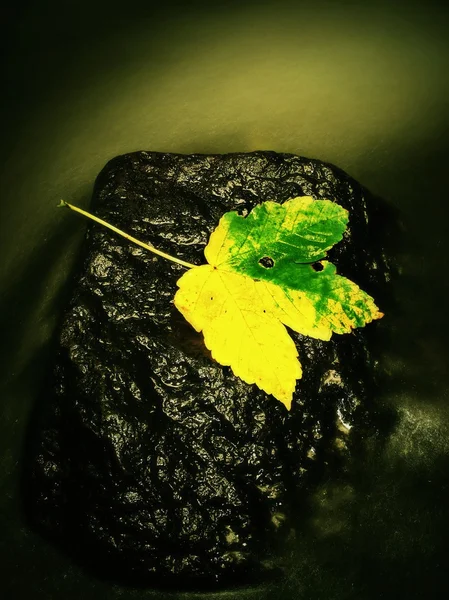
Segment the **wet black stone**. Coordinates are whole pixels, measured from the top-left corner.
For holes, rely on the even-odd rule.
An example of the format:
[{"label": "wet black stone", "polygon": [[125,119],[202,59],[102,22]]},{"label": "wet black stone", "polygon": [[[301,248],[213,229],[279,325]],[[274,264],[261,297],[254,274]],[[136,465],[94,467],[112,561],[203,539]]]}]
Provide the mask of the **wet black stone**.
[{"label": "wet black stone", "polygon": [[[170,583],[177,586],[217,582],[225,585],[264,578],[282,564],[283,549],[301,514],[301,498],[333,451],[336,439],[350,452],[346,424],[370,429],[375,391],[373,360],[367,341],[376,324],[324,343],[293,333],[305,374],[298,384],[290,414],[278,401],[235,377],[230,370],[215,363],[198,336],[171,303],[183,268],[155,256],[96,225],[89,226],[83,258],[58,338],[59,349],[30,458],[31,468],[26,489],[28,517],[34,528],[58,543],[96,573],[136,584]],[[334,200],[349,210],[351,222],[342,242],[328,254],[340,272],[374,295],[380,307],[391,270],[382,247],[383,209],[377,200],[346,174],[329,164],[292,155],[265,152],[205,156],[139,152],[114,158],[97,178],[91,211],[127,232],[189,262],[202,264],[204,246],[223,213],[232,209],[244,214],[264,200],[283,202],[299,194]]]}]

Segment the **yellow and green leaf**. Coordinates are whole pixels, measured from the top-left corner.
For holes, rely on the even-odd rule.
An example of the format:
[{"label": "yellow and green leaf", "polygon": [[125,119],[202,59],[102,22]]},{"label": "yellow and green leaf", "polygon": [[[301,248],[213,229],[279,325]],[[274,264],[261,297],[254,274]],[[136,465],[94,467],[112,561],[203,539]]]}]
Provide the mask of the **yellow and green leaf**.
[{"label": "yellow and green leaf", "polygon": [[336,267],[325,259],[328,250],[342,239],[348,220],[348,212],[334,202],[305,196],[291,199],[282,204],[268,201],[256,206],[245,218],[232,211],[224,214],[205,248],[206,265],[197,266],[167,254],[137,239],[83,210],[62,201],[61,204],[93,220],[152,252],[190,269],[177,281],[178,288],[173,303],[196,330],[203,333],[205,344],[218,363],[231,367],[235,375],[272,395],[290,409],[296,381],[303,375],[297,349],[285,326],[304,335],[328,341],[334,333],[343,334],[383,316],[371,297],[350,280],[336,273]]}]

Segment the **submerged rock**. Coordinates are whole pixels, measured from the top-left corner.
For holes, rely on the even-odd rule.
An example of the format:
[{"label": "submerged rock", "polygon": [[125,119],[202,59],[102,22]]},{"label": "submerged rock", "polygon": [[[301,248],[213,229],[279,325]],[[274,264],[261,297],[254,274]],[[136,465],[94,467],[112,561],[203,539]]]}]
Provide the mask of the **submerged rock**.
[{"label": "submerged rock", "polygon": [[[254,386],[249,386],[212,360],[199,335],[185,322],[172,303],[183,268],[161,259],[96,225],[89,226],[84,256],[59,335],[59,348],[33,451],[31,471],[27,486],[27,510],[33,526],[62,545],[97,573],[137,584],[204,582],[222,581],[226,584],[259,579],[279,565],[283,544],[298,518],[298,498],[335,446],[340,446],[352,425],[366,426],[374,392],[373,360],[368,349],[367,328],[324,342],[293,333],[305,374],[298,383],[290,414],[280,403]],[[351,220],[343,240],[328,255],[339,271],[373,295],[382,310],[382,295],[390,270],[381,245],[379,204],[361,186],[337,168],[316,160],[271,152],[219,155],[181,155],[140,152],[118,157],[108,163],[97,179],[91,211],[132,235],[182,259],[198,264],[204,262],[203,249],[223,213],[233,209],[245,214],[258,203],[267,200],[282,202],[299,194],[334,200],[349,210]]]}]

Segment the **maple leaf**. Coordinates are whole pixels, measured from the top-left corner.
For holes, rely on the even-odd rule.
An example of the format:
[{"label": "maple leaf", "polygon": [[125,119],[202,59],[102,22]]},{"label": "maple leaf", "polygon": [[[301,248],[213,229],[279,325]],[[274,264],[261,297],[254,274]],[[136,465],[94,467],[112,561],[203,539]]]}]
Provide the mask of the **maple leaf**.
[{"label": "maple leaf", "polygon": [[285,326],[301,334],[328,341],[333,333],[343,334],[383,316],[370,296],[350,280],[337,274],[335,266],[324,259],[329,249],[342,239],[348,220],[348,212],[334,202],[304,196],[294,198],[282,204],[268,201],[256,206],[245,218],[232,211],[224,214],[209,240],[204,252],[208,264],[197,266],[170,256],[134,238],[83,210],[63,202],[62,204],[87,216],[149,250],[189,268],[177,282],[178,288],[173,303],[195,330],[203,333],[205,344],[217,362],[231,368],[235,375],[272,395],[290,409],[296,382],[302,375],[297,349]]}]

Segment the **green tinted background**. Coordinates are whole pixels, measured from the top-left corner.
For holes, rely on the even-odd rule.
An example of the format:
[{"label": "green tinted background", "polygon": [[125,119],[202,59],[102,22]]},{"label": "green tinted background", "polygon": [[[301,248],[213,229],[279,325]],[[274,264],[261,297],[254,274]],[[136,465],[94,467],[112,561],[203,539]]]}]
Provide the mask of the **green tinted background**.
[{"label": "green tinted background", "polygon": [[295,153],[333,162],[401,211],[404,229],[400,245],[401,281],[393,285],[400,309],[382,320],[386,341],[381,366],[392,378],[381,399],[398,414],[398,424],[385,446],[373,444],[370,453],[351,465],[350,482],[331,479],[318,489],[299,529],[297,550],[283,586],[219,594],[225,598],[303,599],[442,598],[449,592],[447,554],[449,438],[447,278],[445,242],[448,238],[449,74],[449,16],[437,2],[309,1],[293,0],[163,1],[44,0],[38,3],[26,2],[3,11],[1,110],[3,119],[1,140],[0,303],[2,324],[0,414],[0,588],[3,597],[48,599],[185,598],[189,595],[128,590],[94,579],[24,527],[18,495],[25,432],[50,357],[49,344],[64,303],[65,286],[83,237],[85,224],[55,207],[60,198],[87,207],[96,173],[115,155],[140,149],[180,152],[225,152],[264,149]]}]

